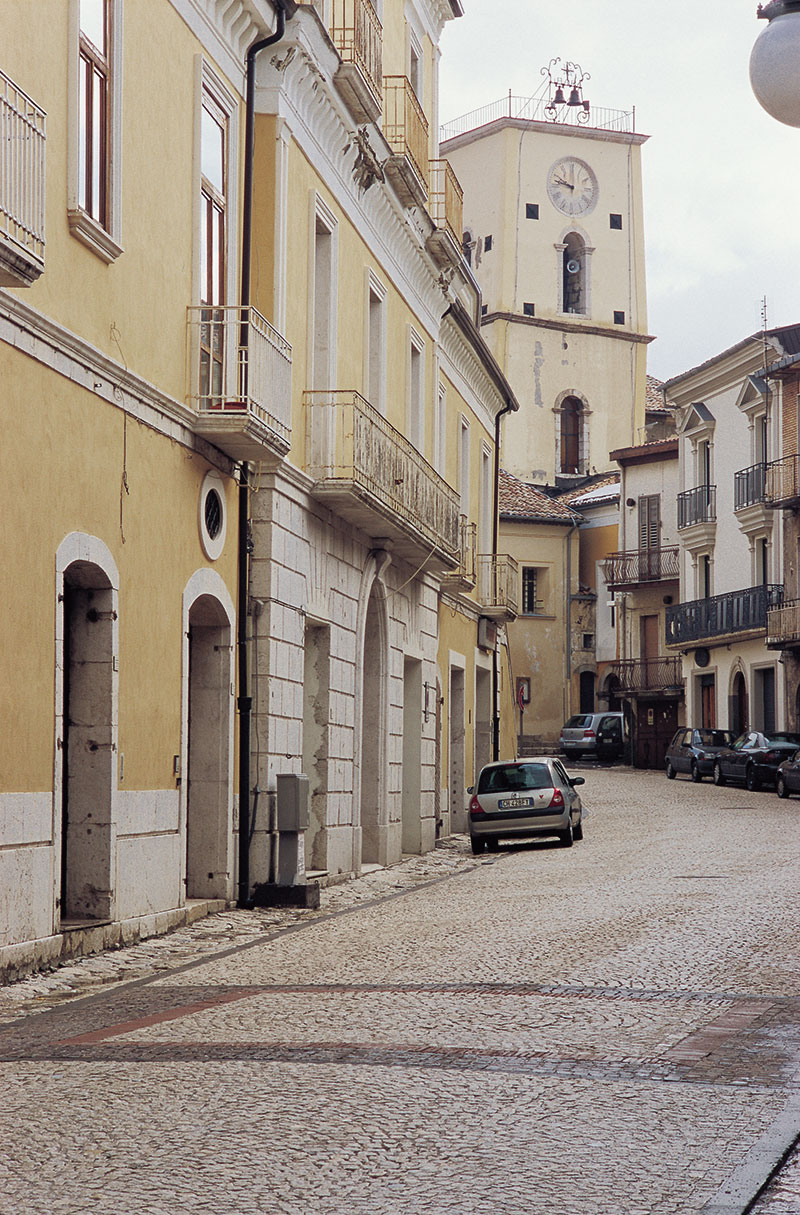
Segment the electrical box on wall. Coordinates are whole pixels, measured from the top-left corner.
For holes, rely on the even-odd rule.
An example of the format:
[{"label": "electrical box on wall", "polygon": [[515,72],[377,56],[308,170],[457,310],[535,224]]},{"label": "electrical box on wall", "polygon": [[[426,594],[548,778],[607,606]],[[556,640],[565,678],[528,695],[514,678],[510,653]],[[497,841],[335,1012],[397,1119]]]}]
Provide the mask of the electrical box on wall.
[{"label": "electrical box on wall", "polygon": [[496,647],[497,629],[496,622],[487,617],[481,616],[478,622],[478,647],[485,650],[492,650]]},{"label": "electrical box on wall", "polygon": [[309,818],[308,806],[309,800],[309,778],[302,774],[278,774],[276,778],[277,827],[279,832],[299,832],[307,829]]}]

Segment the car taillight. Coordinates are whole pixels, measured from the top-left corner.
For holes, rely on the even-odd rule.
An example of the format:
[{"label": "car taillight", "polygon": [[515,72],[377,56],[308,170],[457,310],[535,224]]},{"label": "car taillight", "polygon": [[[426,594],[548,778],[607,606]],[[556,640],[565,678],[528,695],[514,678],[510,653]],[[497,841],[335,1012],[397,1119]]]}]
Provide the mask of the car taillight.
[{"label": "car taillight", "polygon": [[469,807],[470,814],[475,815],[481,815],[485,813],[476,796],[473,795],[470,802]]},{"label": "car taillight", "polygon": [[584,739],[592,739],[596,738],[595,730],[587,729],[584,732]]},{"label": "car taillight", "polygon": [[564,807],[564,799],[563,795],[559,789],[555,788],[550,803],[550,807]]}]

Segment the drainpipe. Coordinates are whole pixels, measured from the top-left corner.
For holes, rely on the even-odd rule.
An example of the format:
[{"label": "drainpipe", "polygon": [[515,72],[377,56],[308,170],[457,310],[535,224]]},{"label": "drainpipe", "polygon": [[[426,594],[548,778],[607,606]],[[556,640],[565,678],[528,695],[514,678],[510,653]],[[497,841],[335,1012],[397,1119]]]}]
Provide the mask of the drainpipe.
[{"label": "drainpipe", "polygon": [[[252,702],[249,677],[250,658],[248,636],[249,558],[252,546],[249,531],[249,465],[245,461],[240,465],[238,550],[237,639],[239,695],[237,701],[239,716],[239,853],[238,906],[250,907],[250,846],[251,828],[250,795],[251,718]],[[276,30],[273,34],[252,44],[246,54],[246,115],[240,291],[240,346],[242,351],[247,352],[249,334],[247,314],[250,303],[250,274],[252,231],[255,91],[255,62],[258,52],[282,39],[285,29],[285,0],[274,0],[277,10]],[[240,360],[241,390],[247,392],[248,364],[246,355]]]},{"label": "drainpipe", "polygon": [[[494,476],[494,502],[492,544],[492,571],[493,579],[497,579],[497,567],[499,528],[499,482],[501,439],[501,421],[504,415],[514,410],[515,406],[511,400],[496,414],[495,425]],[[499,690],[498,655],[496,640],[493,652],[493,711],[492,734],[492,759],[496,762],[500,757],[500,717],[498,704]]]},{"label": "drainpipe", "polygon": [[577,521],[571,527],[566,537],[566,593],[565,597],[566,617],[565,623],[566,629],[566,671],[565,690],[566,702],[564,708],[565,719],[572,714],[571,687],[572,668],[571,657],[572,632],[571,623],[571,614],[572,592],[571,584],[572,570],[571,541],[573,535],[580,525]]}]

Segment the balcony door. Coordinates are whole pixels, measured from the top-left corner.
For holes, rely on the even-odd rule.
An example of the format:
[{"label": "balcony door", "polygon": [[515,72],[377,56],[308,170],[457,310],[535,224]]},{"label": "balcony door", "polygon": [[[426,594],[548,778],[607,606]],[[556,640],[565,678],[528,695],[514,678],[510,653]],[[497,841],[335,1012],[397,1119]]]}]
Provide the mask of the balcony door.
[{"label": "balcony door", "polygon": [[660,572],[660,494],[641,496],[638,501],[638,537],[639,559],[639,577],[641,581],[648,581],[659,578]]}]

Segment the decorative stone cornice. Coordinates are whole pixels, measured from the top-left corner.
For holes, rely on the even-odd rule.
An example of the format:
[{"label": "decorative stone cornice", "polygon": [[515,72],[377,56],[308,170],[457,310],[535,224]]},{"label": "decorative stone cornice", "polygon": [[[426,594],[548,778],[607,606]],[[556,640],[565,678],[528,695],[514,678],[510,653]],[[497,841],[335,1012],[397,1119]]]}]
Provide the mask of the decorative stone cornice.
[{"label": "decorative stone cornice", "polygon": [[243,93],[246,52],[253,42],[274,32],[277,20],[273,0],[171,0],[172,4],[215,62],[226,71],[232,81]]}]

